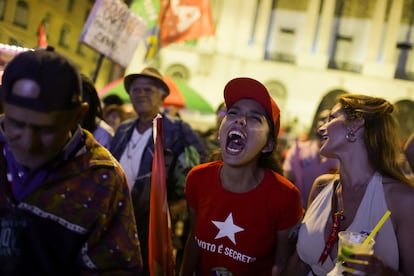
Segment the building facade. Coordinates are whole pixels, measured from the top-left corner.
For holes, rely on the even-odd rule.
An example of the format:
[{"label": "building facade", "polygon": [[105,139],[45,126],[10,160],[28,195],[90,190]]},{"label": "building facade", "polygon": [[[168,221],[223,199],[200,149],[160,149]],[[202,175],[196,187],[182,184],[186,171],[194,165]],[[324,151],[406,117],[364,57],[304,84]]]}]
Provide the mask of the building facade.
[{"label": "building facade", "polygon": [[[217,27],[215,36],[199,40],[197,44],[176,43],[162,50],[158,62],[163,71],[168,74],[184,78],[206,98],[214,106],[218,106],[223,99],[222,93],[224,85],[229,79],[239,76],[250,76],[256,78],[265,84],[281,107],[282,125],[294,124],[298,131],[306,131],[310,126],[320,100],[332,90],[343,89],[351,92],[383,97],[393,102],[406,98],[414,101],[414,55],[412,47],[414,40],[414,0],[226,0],[211,0],[213,15]],[[135,70],[139,62],[131,64],[127,70]]]},{"label": "building facade", "polygon": [[[216,36],[203,38],[194,43],[176,43],[162,49],[157,58],[148,63],[161,69],[165,74],[185,80],[216,108],[222,101],[224,85],[233,77],[248,76],[258,79],[266,85],[281,108],[282,125],[294,125],[298,132],[304,131],[310,127],[317,107],[322,98],[332,90],[340,89],[382,97],[394,102],[404,98],[414,100],[414,17],[414,0],[210,0],[216,28]],[[111,81],[123,75],[124,70],[107,59],[99,66],[100,54],[80,43],[78,38],[95,0],[0,0],[0,43],[10,44],[31,48],[36,47],[39,24],[44,21],[48,43],[74,60],[84,74],[97,78],[96,85],[98,90]],[[192,113],[188,117],[183,111],[183,117],[197,128],[206,128],[214,124],[214,116],[206,116]],[[144,66],[145,48],[141,42],[126,73],[139,72]],[[141,0],[149,2],[157,0]]]},{"label": "building facade", "polygon": [[11,45],[28,48],[34,48],[38,47],[39,25],[43,22],[48,44],[54,47],[56,50],[69,57],[76,63],[82,73],[96,80],[96,86],[100,87],[104,85],[115,76],[123,75],[123,70],[105,58],[101,59],[100,54],[79,42],[80,34],[91,10],[95,1],[93,0],[0,0],[0,43],[7,45]]}]

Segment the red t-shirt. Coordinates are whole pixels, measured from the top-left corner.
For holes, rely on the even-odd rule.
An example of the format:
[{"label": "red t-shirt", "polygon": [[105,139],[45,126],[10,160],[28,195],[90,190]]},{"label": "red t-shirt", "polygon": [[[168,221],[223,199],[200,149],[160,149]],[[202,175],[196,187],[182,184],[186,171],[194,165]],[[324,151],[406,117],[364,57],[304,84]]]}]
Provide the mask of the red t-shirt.
[{"label": "red t-shirt", "polygon": [[274,261],[274,254],[276,246],[276,231],[284,230],[296,224],[301,218],[303,211],[299,192],[295,186],[284,177],[266,168],[262,182],[254,189],[245,193],[234,193],[226,190],[222,187],[219,174],[222,164],[222,160],[210,163],[202,164],[192,169],[188,174],[185,191],[189,205],[197,211],[197,220],[195,228],[195,237],[198,245],[201,249],[199,268],[201,275],[271,275],[271,271]]}]

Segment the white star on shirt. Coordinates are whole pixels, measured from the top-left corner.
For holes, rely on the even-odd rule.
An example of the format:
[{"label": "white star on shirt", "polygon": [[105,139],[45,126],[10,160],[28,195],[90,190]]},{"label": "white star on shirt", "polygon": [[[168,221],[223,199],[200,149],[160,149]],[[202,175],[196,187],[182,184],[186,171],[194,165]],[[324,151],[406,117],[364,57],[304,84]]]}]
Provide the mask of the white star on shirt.
[{"label": "white star on shirt", "polygon": [[232,213],[230,213],[224,222],[216,221],[212,221],[213,224],[220,230],[214,239],[218,239],[223,237],[227,237],[234,243],[232,244],[236,244],[235,237],[235,233],[239,232],[244,231],[244,229],[234,224],[233,221]]}]

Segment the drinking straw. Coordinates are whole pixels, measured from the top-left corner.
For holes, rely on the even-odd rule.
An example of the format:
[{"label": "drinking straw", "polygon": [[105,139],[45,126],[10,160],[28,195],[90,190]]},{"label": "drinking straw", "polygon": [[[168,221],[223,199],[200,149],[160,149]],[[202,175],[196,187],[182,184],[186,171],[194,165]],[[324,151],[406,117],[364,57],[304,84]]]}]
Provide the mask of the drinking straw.
[{"label": "drinking straw", "polygon": [[364,241],[363,243],[364,245],[368,245],[369,242],[376,234],[383,225],[389,216],[390,216],[391,213],[388,209],[383,216],[379,221],[377,224],[368,236]]}]

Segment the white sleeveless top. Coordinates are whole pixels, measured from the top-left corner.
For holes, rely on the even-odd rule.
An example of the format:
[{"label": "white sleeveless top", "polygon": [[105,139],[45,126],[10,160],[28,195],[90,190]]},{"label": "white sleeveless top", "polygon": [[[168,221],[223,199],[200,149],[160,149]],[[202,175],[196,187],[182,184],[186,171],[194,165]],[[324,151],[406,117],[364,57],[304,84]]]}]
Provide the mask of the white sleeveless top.
[{"label": "white sleeveless top", "polygon": [[[331,212],[331,203],[333,191],[333,180],[320,192],[306,212],[299,231],[299,235],[297,245],[297,252],[302,261],[310,265],[315,275],[325,275],[335,267],[336,258],[332,260],[329,254],[324,264],[319,264],[318,261],[325,245],[325,228]],[[388,209],[385,198],[382,182],[382,177],[379,173],[375,173],[371,179],[353,221],[347,230],[359,232],[364,231],[370,232]],[[390,217],[386,221],[374,239],[375,239],[374,254],[378,256],[391,268],[398,270],[399,256],[398,244],[394,229]]]}]

